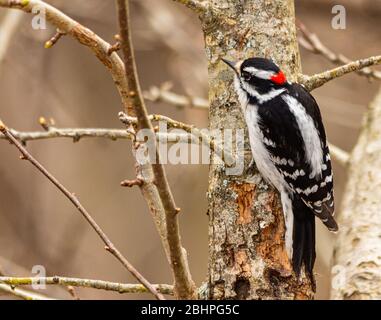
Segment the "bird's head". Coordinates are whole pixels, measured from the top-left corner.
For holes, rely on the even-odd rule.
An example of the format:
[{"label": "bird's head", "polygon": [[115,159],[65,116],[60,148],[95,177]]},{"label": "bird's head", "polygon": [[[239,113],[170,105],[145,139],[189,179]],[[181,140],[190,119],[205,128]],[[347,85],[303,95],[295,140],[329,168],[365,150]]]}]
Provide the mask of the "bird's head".
[{"label": "bird's head", "polygon": [[237,79],[240,80],[241,85],[247,88],[251,88],[259,93],[263,93],[268,91],[274,88],[280,88],[285,87],[288,83],[285,75],[275,63],[271,60],[264,58],[260,58],[256,57],[240,61],[234,62],[224,59],[222,59],[225,63],[235,71]]}]

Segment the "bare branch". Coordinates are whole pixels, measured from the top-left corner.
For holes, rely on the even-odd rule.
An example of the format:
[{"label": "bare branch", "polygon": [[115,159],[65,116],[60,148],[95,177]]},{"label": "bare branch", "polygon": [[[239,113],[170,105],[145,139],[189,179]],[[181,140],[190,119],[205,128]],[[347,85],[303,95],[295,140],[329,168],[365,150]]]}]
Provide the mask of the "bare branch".
[{"label": "bare branch", "polygon": [[65,35],[65,32],[61,32],[58,28],[57,31],[54,36],[51,37],[45,44],[45,48],[48,49],[54,46],[61,38],[61,37]]},{"label": "bare branch", "polygon": [[139,187],[143,185],[144,182],[145,181],[139,178],[136,179],[132,180],[124,180],[119,184],[123,187],[126,187],[131,188],[135,186],[139,186]]},{"label": "bare branch", "polygon": [[7,0],[0,0],[0,7],[20,9],[31,14],[33,7],[38,7],[44,10],[48,21],[63,33],[74,38],[81,44],[89,48],[96,56],[107,68],[110,72],[124,104],[126,108],[128,94],[128,90],[123,63],[117,53],[108,54],[109,50],[112,46],[92,31],[66,15],[54,7],[40,0],[35,0],[21,1],[15,0],[11,1]]},{"label": "bare branch", "polygon": [[115,246],[89,213],[83,206],[75,195],[68,190],[33,157],[12,134],[0,120],[0,130],[7,139],[11,143],[20,151],[24,158],[32,164],[49,180],[68,198],[79,211],[103,241],[105,245],[106,250],[116,257],[131,274],[140,282],[158,299],[165,299],[162,295],[156,291],[154,287],[143,277],[121,253]]},{"label": "bare branch", "polygon": [[26,300],[53,300],[55,299],[39,294],[26,290],[17,288],[13,288],[12,286],[4,284],[0,284],[0,292],[3,292],[20,298]]},{"label": "bare branch", "polygon": [[[130,103],[129,96],[133,92],[129,90],[123,62],[115,51],[109,56],[109,50],[112,46],[90,30],[64,14],[54,7],[39,0],[20,1],[16,0],[11,1],[5,0],[0,0],[0,7],[4,7],[20,9],[30,13],[34,6],[38,6],[45,11],[47,20],[60,30],[75,39],[81,44],[90,48],[97,57],[109,70],[117,87],[123,103],[125,110],[133,110]],[[151,212],[154,218],[165,248],[167,247],[165,236],[167,232],[166,227],[163,221],[165,214],[163,205],[157,201],[160,200],[156,186],[149,182],[142,186],[142,192],[148,203]],[[149,176],[151,172],[152,168],[138,168],[140,173],[145,173],[145,176]],[[169,251],[166,249],[167,257]]]},{"label": "bare branch", "polygon": [[[339,65],[350,63],[352,60],[348,58],[341,54],[337,54],[324,45],[316,34],[311,32],[304,24],[297,20],[297,24],[301,32],[302,36],[298,38],[299,42],[305,49],[314,53],[319,54],[323,56],[334,64]],[[356,71],[357,74],[364,76],[370,79],[381,79],[381,72],[372,70],[372,69],[366,67],[366,68]]]},{"label": "bare branch", "polygon": [[[182,122],[173,119],[163,115],[153,114],[147,116],[150,121],[162,121],[166,123],[170,128],[174,128],[181,129],[189,133],[203,138],[207,145],[213,145],[213,143],[210,139],[210,137],[205,134],[201,132],[201,130],[197,128],[193,125],[186,124]],[[138,125],[138,120],[136,117],[132,117],[123,112],[119,112],[119,118],[124,124],[128,126],[133,125]]]},{"label": "bare branch", "polygon": [[[121,129],[90,128],[61,128],[49,127],[48,131],[38,131],[26,132],[18,131],[13,129],[9,129],[13,136],[21,142],[24,143],[28,141],[41,140],[55,138],[68,138],[72,139],[76,142],[83,138],[104,138],[112,140],[123,139],[131,139],[131,134],[125,130]],[[6,139],[6,137],[2,134],[0,134],[0,139]]]},{"label": "bare branch", "polygon": [[[78,142],[83,138],[106,138],[114,141],[120,139],[132,139],[132,134],[124,129],[89,128],[59,128],[48,126],[45,131],[36,131],[26,132],[9,129],[12,135],[23,144],[29,141],[41,140],[57,138],[64,138],[73,139],[74,142]],[[209,148],[217,154],[224,157],[224,162],[229,166],[233,164],[235,160],[231,152],[223,149],[222,145],[216,142],[208,135],[193,125],[186,124],[162,115],[149,115],[149,119],[152,121],[165,121],[170,128],[176,128],[184,130],[187,133],[171,133],[157,132],[156,135],[157,140],[170,143],[185,142],[196,144],[200,143],[200,142]],[[137,125],[137,118],[128,116],[122,112],[119,116],[122,122],[128,125],[132,124]],[[4,135],[0,132],[0,139],[7,139]]]},{"label": "bare branch", "polygon": [[[175,120],[163,115],[153,114],[155,115],[148,115],[148,119],[151,121],[161,121],[166,122],[169,127],[174,128],[181,129],[192,135],[195,138],[202,142],[218,155],[222,158],[226,165],[230,166],[234,164],[235,160],[232,153],[228,150],[224,150],[222,146],[214,141],[211,136],[204,133],[199,129],[193,125],[186,124],[182,122]],[[119,112],[119,117],[122,122],[128,126],[133,124],[134,125],[138,124],[137,118],[129,116],[123,112]]]},{"label": "bare branch", "polygon": [[178,2],[184,5],[198,13],[205,13],[208,9],[209,5],[209,1],[207,0],[174,0],[172,1]]},{"label": "bare branch", "polygon": [[[73,139],[74,142],[78,142],[83,138],[104,138],[112,140],[123,139],[132,139],[132,134],[124,129],[113,129],[91,128],[61,128],[49,127],[48,131],[36,131],[26,132],[9,129],[13,136],[22,143],[24,144],[29,141],[41,140],[59,138],[66,138]],[[174,143],[187,141],[190,143],[198,143],[199,139],[193,135],[185,133],[184,134],[178,133],[170,133],[158,132],[156,135],[157,140],[167,142]],[[6,139],[6,138],[0,131],[0,139]],[[209,140],[208,140],[204,143],[207,144]]]},{"label": "bare branch", "polygon": [[357,71],[373,65],[381,64],[381,56],[374,56],[365,59],[361,59],[333,69],[311,76],[299,75],[299,82],[305,86],[307,90],[311,91],[323,85],[332,80],[340,77],[349,73]]},{"label": "bare branch", "polygon": [[[195,298],[196,294],[196,288],[189,271],[189,267],[187,261],[181,242],[177,215],[179,210],[176,205],[171,191],[168,182],[163,165],[160,162],[160,155],[155,144],[156,152],[156,163],[152,164],[152,168],[154,177],[154,183],[157,188],[165,213],[167,233],[167,239],[169,247],[170,259],[171,265],[175,280],[175,289],[177,297],[181,299],[188,299]],[[131,33],[129,17],[129,2],[125,0],[117,0],[121,40],[121,47],[123,52],[125,63],[125,68],[129,93],[128,106],[127,111],[133,109],[137,116],[139,129],[148,129],[154,134],[153,127],[147,113],[138,78],[131,38]]]},{"label": "bare branch", "polygon": [[120,50],[121,46],[120,40],[120,36],[118,34],[114,36],[114,38],[116,41],[116,43],[111,46],[108,51],[109,56],[110,55],[114,52],[116,52]]},{"label": "bare branch", "polygon": [[[200,59],[201,52],[198,44],[199,39],[193,35],[200,29],[197,24],[189,24],[187,19],[180,18],[187,14],[182,5],[173,5],[172,1],[167,1],[167,3],[156,1],[135,1],[134,4],[140,7],[145,18],[144,20],[145,28],[150,28],[150,33],[144,33],[144,40],[149,46],[158,41],[172,52],[170,60],[171,62],[169,68],[176,71],[177,84],[183,84],[187,89],[190,85],[195,92],[204,90],[208,82],[204,59]],[[144,32],[143,30],[137,30],[138,33]],[[174,32],[174,26],[176,26],[176,32]],[[189,63],[182,63],[187,60]],[[164,19],[159,17],[167,17]]]},{"label": "bare branch", "polygon": [[[15,288],[14,286],[3,284],[0,281],[0,292],[18,297],[22,299],[29,300],[53,300],[53,298],[30,291],[22,289]],[[1,277],[5,276],[5,272],[0,264],[0,277]],[[0,260],[9,262],[9,261],[0,256]],[[17,266],[17,267],[21,269],[21,267]],[[0,126],[1,124],[1,119],[0,121]]]},{"label": "bare branch", "polygon": [[[110,291],[114,291],[122,294],[127,293],[145,293],[149,292],[146,287],[140,284],[128,284],[112,282],[100,280],[85,279],[65,277],[57,276],[52,277],[0,277],[0,283],[8,285],[12,287],[26,285],[40,284],[51,285],[55,285],[68,286],[90,288]],[[166,284],[156,284],[152,286],[160,293],[164,294],[173,295],[173,286]]]},{"label": "bare branch", "polygon": [[180,95],[170,91],[171,87],[165,82],[161,87],[152,86],[148,91],[143,92],[144,98],[147,100],[154,102],[163,102],[168,103],[177,107],[185,107],[189,106],[193,108],[197,108],[209,110],[209,104],[207,100],[202,98],[182,95]]},{"label": "bare branch", "polygon": [[[75,39],[80,43],[90,49],[103,64],[107,67],[110,72],[121,97],[122,102],[126,111],[131,109],[129,102],[129,94],[130,94],[123,62],[115,51],[109,56],[109,51],[112,46],[90,30],[61,12],[52,6],[39,0],[20,1],[16,0],[11,1],[5,0],[0,0],[0,7],[20,9],[30,13],[34,6],[38,6],[44,10],[46,14],[47,20],[60,30]],[[165,211],[156,187],[150,178],[141,188],[142,194],[146,200],[151,213],[153,217],[164,247],[167,255],[168,260],[170,260],[168,241],[166,240],[167,230],[165,223]],[[145,177],[149,177],[153,176],[152,169],[150,166],[137,166],[138,174]],[[186,260],[186,255],[182,257]]]},{"label": "bare branch", "polygon": [[80,298],[77,293],[74,287],[72,286],[69,286],[65,287],[67,291],[73,299],[74,300],[80,300]]},{"label": "bare branch", "polygon": [[333,144],[329,143],[330,154],[332,157],[332,158],[345,167],[349,164],[350,158],[350,157],[349,153],[345,151]]}]

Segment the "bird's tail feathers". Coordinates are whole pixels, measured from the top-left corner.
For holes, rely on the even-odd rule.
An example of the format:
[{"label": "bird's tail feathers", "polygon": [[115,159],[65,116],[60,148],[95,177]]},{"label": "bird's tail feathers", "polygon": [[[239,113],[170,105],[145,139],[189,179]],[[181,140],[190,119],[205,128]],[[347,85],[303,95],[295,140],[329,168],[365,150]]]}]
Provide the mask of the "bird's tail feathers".
[{"label": "bird's tail feathers", "polygon": [[304,263],[306,273],[310,278],[312,283],[314,283],[313,269],[316,257],[315,244],[315,216],[303,201],[298,197],[294,197],[293,201],[292,201],[294,217],[293,230],[293,251],[292,262],[295,273],[299,276]]}]

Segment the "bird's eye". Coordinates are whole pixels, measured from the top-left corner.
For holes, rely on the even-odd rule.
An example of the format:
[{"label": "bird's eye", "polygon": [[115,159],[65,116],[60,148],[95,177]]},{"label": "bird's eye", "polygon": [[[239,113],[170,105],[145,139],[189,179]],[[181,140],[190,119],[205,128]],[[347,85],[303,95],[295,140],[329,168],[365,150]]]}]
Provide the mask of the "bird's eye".
[{"label": "bird's eye", "polygon": [[250,80],[252,76],[249,72],[245,71],[244,70],[241,74],[241,76],[245,81],[249,81]]}]

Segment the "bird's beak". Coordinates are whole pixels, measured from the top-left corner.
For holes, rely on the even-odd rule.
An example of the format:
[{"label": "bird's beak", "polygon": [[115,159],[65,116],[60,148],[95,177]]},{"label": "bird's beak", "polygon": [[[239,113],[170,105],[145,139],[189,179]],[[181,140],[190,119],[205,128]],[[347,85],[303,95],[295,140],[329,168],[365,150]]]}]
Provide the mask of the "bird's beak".
[{"label": "bird's beak", "polygon": [[240,73],[240,69],[242,62],[242,61],[235,62],[227,60],[227,59],[222,58],[221,60],[225,63],[231,68],[239,75]]}]

